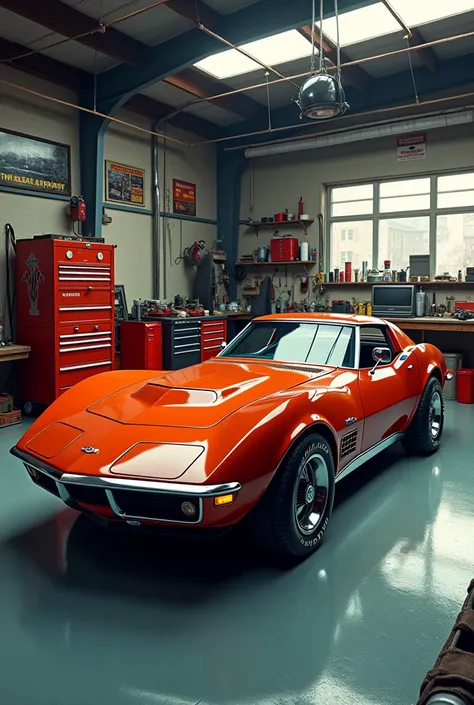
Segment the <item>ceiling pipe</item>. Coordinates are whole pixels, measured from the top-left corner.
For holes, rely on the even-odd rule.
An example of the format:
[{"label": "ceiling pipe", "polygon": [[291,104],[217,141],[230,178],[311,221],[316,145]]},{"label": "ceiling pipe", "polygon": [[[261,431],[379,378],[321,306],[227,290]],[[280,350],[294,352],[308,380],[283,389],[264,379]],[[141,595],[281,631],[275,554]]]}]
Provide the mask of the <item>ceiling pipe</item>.
[{"label": "ceiling pipe", "polygon": [[[431,105],[435,105],[451,101],[470,98],[474,98],[474,91],[462,94],[424,101],[423,103],[418,102],[367,111],[355,114],[344,115],[331,121],[332,125],[337,124],[342,120],[358,118],[399,111],[409,109],[421,109]],[[256,136],[262,136],[266,134],[281,132],[308,127],[308,123],[298,123],[275,128],[270,131],[266,129],[208,141],[197,143],[192,143],[191,147]],[[358,129],[352,126],[340,129],[336,128],[325,131],[320,131],[306,135],[305,138],[316,137],[323,135],[333,134],[345,130]],[[233,147],[226,147],[224,151],[232,151],[244,149],[255,145],[249,144]],[[273,144],[279,142],[288,142],[299,138],[283,138],[279,140],[270,141],[265,144]],[[455,111],[472,107],[463,105],[462,108],[454,108]]]},{"label": "ceiling pipe", "polygon": [[409,39],[413,37],[412,32],[403,20],[401,16],[391,4],[388,0],[380,0],[386,8],[405,32],[404,39]]}]

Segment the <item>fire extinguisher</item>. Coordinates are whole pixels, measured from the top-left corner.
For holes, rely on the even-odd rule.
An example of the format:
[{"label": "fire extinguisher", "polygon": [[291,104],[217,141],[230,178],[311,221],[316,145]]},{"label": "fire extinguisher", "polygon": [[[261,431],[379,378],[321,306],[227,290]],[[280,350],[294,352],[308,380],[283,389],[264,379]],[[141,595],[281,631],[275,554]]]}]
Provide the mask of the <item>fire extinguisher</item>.
[{"label": "fire extinguisher", "polygon": [[83,196],[73,196],[70,200],[69,206],[70,210],[70,217],[73,222],[82,222],[86,220],[86,204],[84,200]]}]

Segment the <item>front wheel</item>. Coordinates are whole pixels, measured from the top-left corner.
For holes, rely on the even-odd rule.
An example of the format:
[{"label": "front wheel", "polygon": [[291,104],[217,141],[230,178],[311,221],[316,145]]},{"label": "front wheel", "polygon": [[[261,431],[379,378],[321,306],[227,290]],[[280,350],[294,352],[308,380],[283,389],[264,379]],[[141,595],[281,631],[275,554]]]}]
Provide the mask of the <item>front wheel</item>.
[{"label": "front wheel", "polygon": [[444,425],[444,399],[442,387],[440,383],[436,378],[432,377],[428,381],[422,395],[417,409],[404,439],[403,444],[408,452],[419,455],[430,455],[437,451],[440,443]]},{"label": "front wheel", "polygon": [[268,550],[279,558],[288,559],[303,559],[315,551],[322,542],[333,507],[335,478],[334,461],[329,443],[322,435],[314,433],[305,437],[290,451],[255,511],[253,526],[257,540]]}]

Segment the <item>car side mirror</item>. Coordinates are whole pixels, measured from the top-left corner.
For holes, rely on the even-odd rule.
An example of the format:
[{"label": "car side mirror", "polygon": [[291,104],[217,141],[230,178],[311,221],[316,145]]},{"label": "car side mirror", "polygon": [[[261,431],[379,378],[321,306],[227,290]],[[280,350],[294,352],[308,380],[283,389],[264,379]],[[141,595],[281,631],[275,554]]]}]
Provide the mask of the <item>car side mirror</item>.
[{"label": "car side mirror", "polygon": [[374,367],[370,370],[369,374],[373,375],[380,364],[385,364],[390,363],[392,359],[392,355],[391,350],[387,347],[377,347],[373,349],[372,356],[375,363]]},{"label": "car side mirror", "polygon": [[222,350],[224,350],[227,346],[227,342],[223,341],[220,344],[221,351]]}]

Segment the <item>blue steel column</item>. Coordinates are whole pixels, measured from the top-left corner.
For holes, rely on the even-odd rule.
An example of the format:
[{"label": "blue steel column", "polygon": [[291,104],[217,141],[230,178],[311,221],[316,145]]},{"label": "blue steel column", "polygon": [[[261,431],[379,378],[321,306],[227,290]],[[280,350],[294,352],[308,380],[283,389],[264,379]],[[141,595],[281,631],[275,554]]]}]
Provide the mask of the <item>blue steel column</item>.
[{"label": "blue steel column", "polygon": [[[218,146],[217,161],[217,210],[218,236],[222,241],[222,247],[227,255],[227,261],[232,269],[237,260],[238,250],[239,226],[242,175],[246,167],[247,163],[243,150],[229,152]],[[231,278],[229,289],[229,295],[232,301],[236,298],[237,288],[235,280]]]},{"label": "blue steel column", "polygon": [[[108,123],[106,119],[84,112],[80,112],[79,134],[80,146],[81,193],[86,201],[87,211],[87,219],[83,225],[82,231],[84,235],[89,236],[100,237],[102,232],[103,183],[104,177],[104,138]],[[91,109],[93,108],[93,89],[91,88],[81,92],[81,106]]]}]

